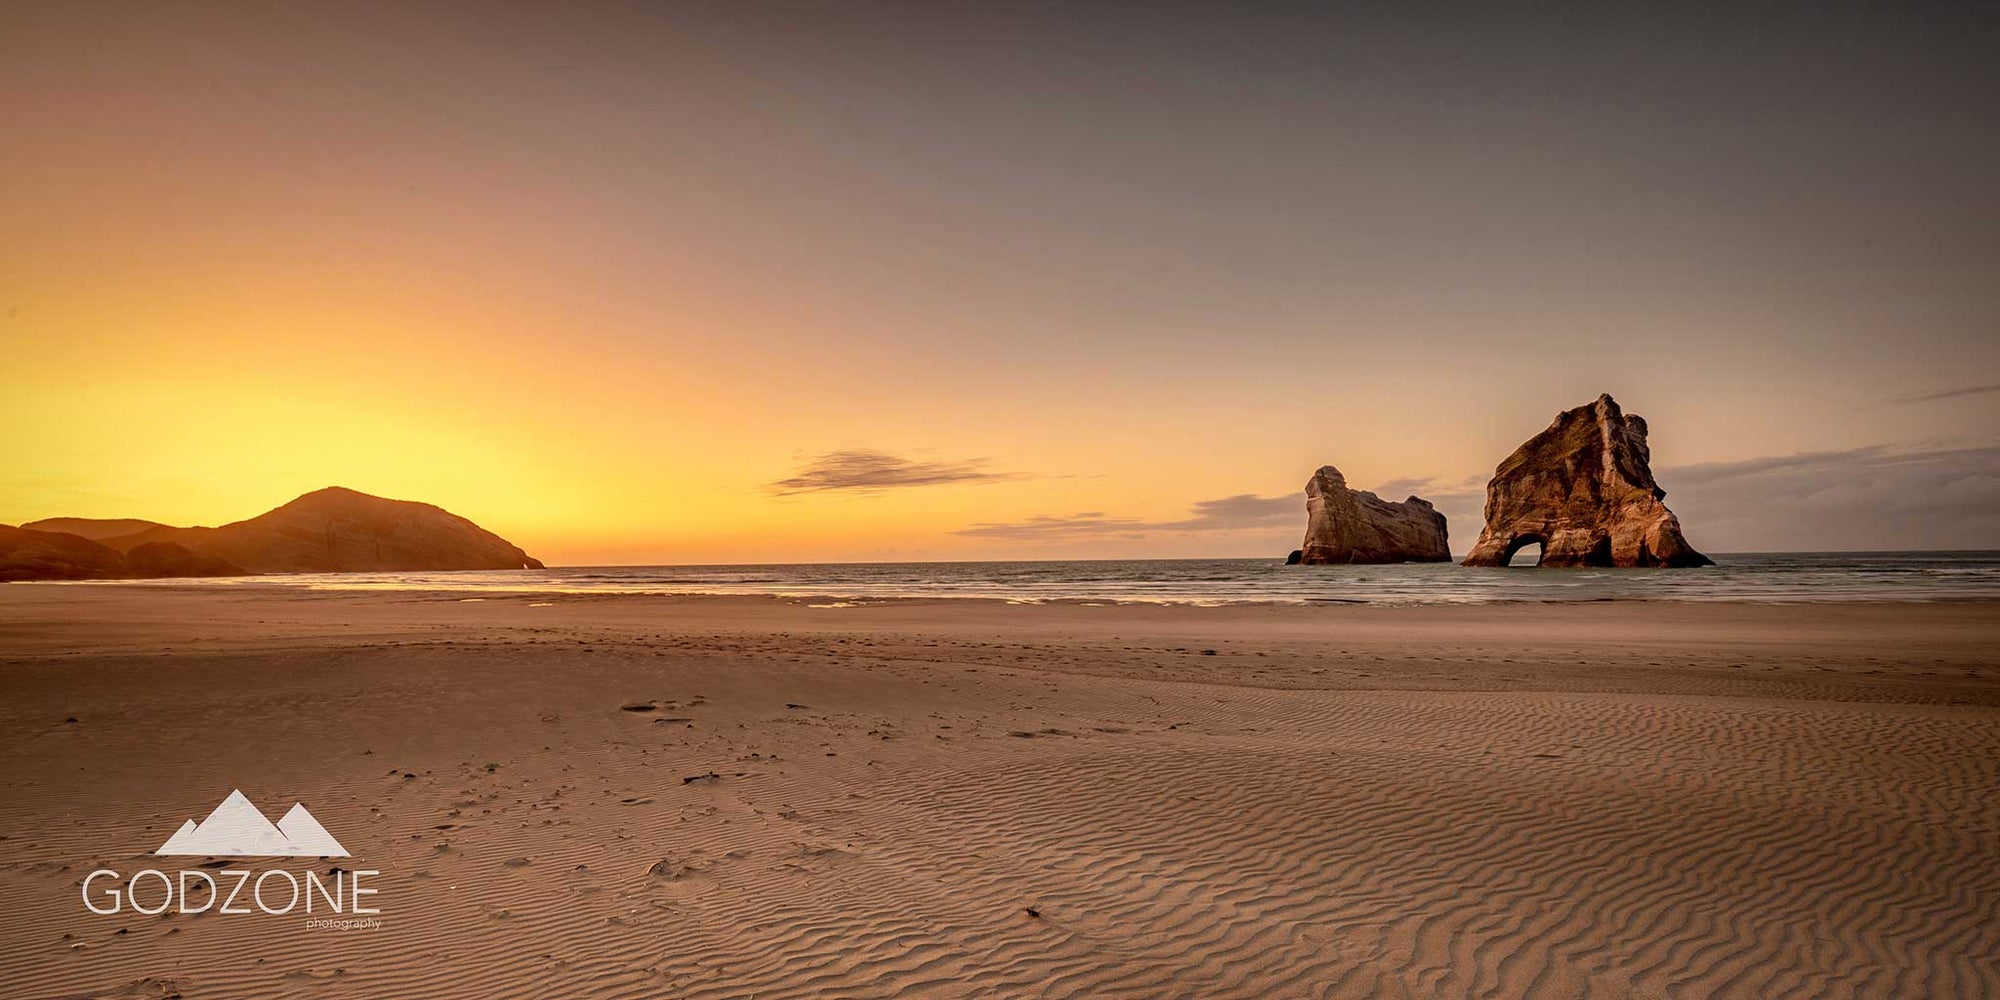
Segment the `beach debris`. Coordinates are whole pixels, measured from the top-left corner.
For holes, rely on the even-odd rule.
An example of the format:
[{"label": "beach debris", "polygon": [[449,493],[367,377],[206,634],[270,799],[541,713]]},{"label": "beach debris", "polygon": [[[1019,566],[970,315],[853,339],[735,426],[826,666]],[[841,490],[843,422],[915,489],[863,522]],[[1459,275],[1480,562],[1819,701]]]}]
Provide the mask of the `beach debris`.
[{"label": "beach debris", "polygon": [[1039,918],[1043,915],[1040,910],[1033,906],[1027,906],[1023,908],[1026,915],[1032,918]]},{"label": "beach debris", "polygon": [[621,710],[628,712],[640,713],[656,711],[659,707],[656,703],[648,702],[643,703],[633,703],[622,705]]},{"label": "beach debris", "polygon": [[688,776],[682,778],[684,785],[703,781],[712,782],[719,782],[722,776],[713,771],[707,773]]}]

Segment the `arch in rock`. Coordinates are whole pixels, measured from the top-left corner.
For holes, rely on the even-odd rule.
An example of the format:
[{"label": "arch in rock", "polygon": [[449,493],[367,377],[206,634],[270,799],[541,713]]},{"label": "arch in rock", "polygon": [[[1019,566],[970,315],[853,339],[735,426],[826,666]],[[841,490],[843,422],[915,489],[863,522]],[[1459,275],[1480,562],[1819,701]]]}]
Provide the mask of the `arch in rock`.
[{"label": "arch in rock", "polygon": [[1496,565],[1503,567],[1511,566],[1513,558],[1519,550],[1529,545],[1540,545],[1542,554],[1537,558],[1537,566],[1548,553],[1548,540],[1543,534],[1536,532],[1528,532],[1514,536],[1505,547]]},{"label": "arch in rock", "polygon": [[1463,562],[1469,566],[1504,566],[1525,545],[1538,540],[1543,546],[1542,568],[1712,565],[1712,561],[1688,545],[1678,520],[1662,501],[1665,492],[1651,476],[1646,423],[1638,416],[1625,414],[1608,394],[1593,402],[1561,412],[1550,426],[1524,443],[1498,465],[1487,485],[1484,528]]}]

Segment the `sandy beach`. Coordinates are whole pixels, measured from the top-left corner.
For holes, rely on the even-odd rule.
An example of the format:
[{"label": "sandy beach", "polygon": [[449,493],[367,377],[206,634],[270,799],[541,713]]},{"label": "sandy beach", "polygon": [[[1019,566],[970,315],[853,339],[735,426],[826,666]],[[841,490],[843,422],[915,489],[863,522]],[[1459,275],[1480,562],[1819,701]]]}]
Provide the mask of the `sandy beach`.
[{"label": "sandy beach", "polygon": [[[16,997],[1041,997],[1973,997],[2000,991],[2000,666],[1992,651],[2000,604],[1770,606],[1639,602],[1410,608],[1012,605],[977,601],[908,601],[847,608],[768,598],[599,597],[24,585],[0,592],[0,982]],[[311,925],[303,914],[92,914],[82,892],[89,872],[182,866],[149,853],[186,819],[200,819],[234,788],[272,816],[302,801],[370,872],[379,914],[350,925]],[[271,858],[299,872],[335,861]]]}]

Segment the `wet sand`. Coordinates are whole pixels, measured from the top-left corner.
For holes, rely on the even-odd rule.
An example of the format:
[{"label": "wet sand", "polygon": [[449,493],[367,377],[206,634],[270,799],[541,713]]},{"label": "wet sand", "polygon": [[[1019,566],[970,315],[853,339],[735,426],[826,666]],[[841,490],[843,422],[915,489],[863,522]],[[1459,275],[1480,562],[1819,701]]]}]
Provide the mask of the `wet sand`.
[{"label": "wet sand", "polygon": [[[924,600],[839,608],[775,599],[300,592],[266,587],[0,586],[0,980],[8,997],[596,997],[1991,996],[2000,988],[2000,604],[1754,606],[1650,603],[1444,607],[1091,607]],[[148,852],[238,787],[273,820],[297,800],[356,856],[346,859],[245,859],[239,867],[370,870],[379,927],[314,927],[303,914],[92,914],[83,904],[90,871],[199,866]]]}]

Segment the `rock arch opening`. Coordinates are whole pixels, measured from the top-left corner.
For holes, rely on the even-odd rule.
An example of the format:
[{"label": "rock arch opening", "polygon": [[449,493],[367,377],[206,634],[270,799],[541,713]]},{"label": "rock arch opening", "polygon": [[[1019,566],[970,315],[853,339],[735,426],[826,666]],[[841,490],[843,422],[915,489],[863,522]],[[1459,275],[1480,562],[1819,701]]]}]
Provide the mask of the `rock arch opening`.
[{"label": "rock arch opening", "polygon": [[1502,567],[1531,567],[1539,565],[1545,553],[1545,539],[1538,535],[1524,535],[1510,542],[1500,561]]}]

